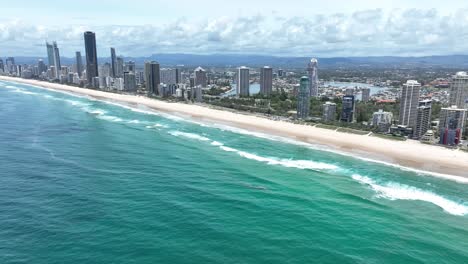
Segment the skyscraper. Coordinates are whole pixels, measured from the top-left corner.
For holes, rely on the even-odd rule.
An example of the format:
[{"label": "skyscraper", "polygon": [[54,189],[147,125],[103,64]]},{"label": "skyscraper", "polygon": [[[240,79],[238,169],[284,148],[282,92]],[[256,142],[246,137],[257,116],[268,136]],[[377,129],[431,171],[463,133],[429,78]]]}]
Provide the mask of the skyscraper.
[{"label": "skyscraper", "polygon": [[124,69],[124,61],[122,57],[117,57],[116,62],[116,77],[120,77],[119,78],[123,77]]},{"label": "skyscraper", "polygon": [[111,52],[111,77],[115,78],[116,76],[116,65],[117,63],[116,59],[117,61],[115,50],[116,49],[112,47],[110,48]]},{"label": "skyscraper", "polygon": [[420,93],[420,89],[421,85],[417,81],[413,80],[408,80],[404,85],[402,91],[400,101],[399,121],[400,125],[406,126],[414,129],[415,130],[417,118],[417,111]]},{"label": "skyscraper", "polygon": [[309,78],[305,76],[303,76],[300,80],[300,85],[297,98],[297,118],[301,119],[305,119],[308,118],[310,110],[310,93]]},{"label": "skyscraper", "polygon": [[16,72],[15,60],[14,57],[8,57],[5,62],[6,66],[5,72],[9,73],[13,73]]},{"label": "skyscraper", "polygon": [[270,67],[266,66],[260,69],[260,92],[261,94],[269,96],[272,92],[273,74],[273,69]]},{"label": "skyscraper", "polygon": [[146,62],[145,65],[145,77],[146,87],[148,94],[157,95],[159,94],[160,76],[160,66],[158,62],[154,61],[150,62]]},{"label": "skyscraper", "polygon": [[440,137],[440,144],[447,145],[457,145],[461,142],[461,138],[463,134],[463,130],[465,127],[465,123],[467,110],[465,109],[457,108],[457,106],[453,106],[448,108],[442,108],[440,114],[440,121],[439,125]]},{"label": "skyscraper", "polygon": [[347,122],[349,123],[354,121],[354,117],[355,103],[354,99],[355,99],[354,95],[344,95],[342,101],[342,111],[340,120],[343,122]]},{"label": "skyscraper", "polygon": [[54,66],[53,70],[54,69],[55,70],[54,75],[56,79],[60,78],[60,72],[61,66],[59,49],[57,44],[55,41],[51,44],[47,42],[46,41],[46,45],[48,58],[49,67]]},{"label": "skyscraper", "polygon": [[124,72],[124,87],[125,91],[135,91],[137,90],[136,85],[136,77],[134,73],[132,72]]},{"label": "skyscraper", "polygon": [[413,133],[413,138],[415,139],[419,139],[429,130],[431,121],[432,101],[430,100],[423,100],[425,101],[420,101],[417,110],[417,117],[415,129]]},{"label": "skyscraper", "polygon": [[322,121],[327,122],[331,122],[336,120],[336,104],[331,102],[326,102],[322,107],[323,110],[322,115]]},{"label": "skyscraper", "polygon": [[82,52],[78,51],[76,53],[76,69],[79,77],[83,76],[82,75],[83,70],[83,66],[81,53]]},{"label": "skyscraper", "polygon": [[47,52],[48,60],[48,66],[55,66],[55,62],[54,49],[53,45],[47,42],[46,43]]},{"label": "skyscraper", "polygon": [[250,86],[250,77],[249,68],[243,66],[238,69],[237,78],[237,95],[240,96],[249,96],[250,94],[250,90],[249,92]]},{"label": "skyscraper", "polygon": [[88,85],[93,83],[93,78],[98,77],[98,66],[97,55],[96,40],[95,33],[93,32],[88,31],[84,33],[85,50],[86,54],[86,69]]},{"label": "skyscraper", "polygon": [[451,106],[455,105],[459,108],[467,109],[468,93],[468,74],[465,72],[459,72],[453,76],[450,89],[450,97],[449,101]]},{"label": "skyscraper", "polygon": [[5,72],[3,60],[0,58],[0,72]]},{"label": "skyscraper", "polygon": [[128,61],[125,65],[125,71],[132,72],[136,72],[136,66],[134,61]]},{"label": "skyscraper", "polygon": [[361,91],[362,92],[361,97],[361,101],[364,102],[368,102],[370,98],[370,88],[362,88]]},{"label": "skyscraper", "polygon": [[42,74],[42,73],[47,71],[47,68],[45,64],[42,59],[39,59],[38,62],[38,74]]},{"label": "skyscraper", "polygon": [[194,72],[194,85],[197,86],[201,86],[202,88],[206,88],[207,86],[207,76],[206,72],[203,68],[199,67],[197,67]]},{"label": "skyscraper", "polygon": [[314,58],[312,58],[309,63],[308,66],[307,70],[309,79],[309,83],[310,95],[312,97],[318,97],[318,87],[319,83],[318,76],[318,60]]},{"label": "skyscraper", "polygon": [[168,85],[181,83],[180,82],[180,73],[179,69],[175,68],[176,69],[161,69],[160,72],[160,82]]}]

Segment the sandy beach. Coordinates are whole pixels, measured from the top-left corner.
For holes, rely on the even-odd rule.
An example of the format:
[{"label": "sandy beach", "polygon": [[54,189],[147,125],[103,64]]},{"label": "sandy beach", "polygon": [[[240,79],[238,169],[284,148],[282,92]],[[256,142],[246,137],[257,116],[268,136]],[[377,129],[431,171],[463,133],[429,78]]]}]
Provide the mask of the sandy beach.
[{"label": "sandy beach", "polygon": [[56,90],[94,97],[103,100],[108,100],[130,104],[144,105],[155,110],[195,119],[199,121],[219,123],[248,130],[260,132],[288,138],[303,142],[317,144],[328,147],[332,150],[359,157],[363,159],[373,160],[396,166],[402,166],[416,170],[427,171],[438,177],[442,177],[468,184],[468,152],[453,150],[437,146],[422,144],[416,141],[397,141],[364,135],[350,134],[304,125],[295,124],[282,121],[276,121],[257,116],[214,109],[201,105],[165,102],[140,96],[117,94],[40,81],[0,76],[0,80],[9,81],[33,85]]}]

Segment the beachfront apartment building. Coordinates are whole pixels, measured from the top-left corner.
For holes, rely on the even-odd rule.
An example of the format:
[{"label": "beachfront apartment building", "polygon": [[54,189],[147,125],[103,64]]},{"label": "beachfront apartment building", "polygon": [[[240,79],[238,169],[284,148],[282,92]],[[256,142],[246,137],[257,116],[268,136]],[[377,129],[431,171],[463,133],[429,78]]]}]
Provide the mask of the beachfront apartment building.
[{"label": "beachfront apartment building", "polygon": [[300,80],[300,84],[297,96],[297,118],[302,119],[306,119],[309,117],[310,107],[310,95],[309,78],[305,76],[302,76]]},{"label": "beachfront apartment building", "polygon": [[413,129],[414,132],[417,120],[417,109],[419,105],[420,88],[421,86],[417,81],[413,80],[408,80],[403,86],[401,94],[400,101],[399,121],[400,125],[408,127]]},{"label": "beachfront apartment building", "polygon": [[452,81],[450,87],[450,96],[449,101],[451,106],[457,106],[458,108],[467,109],[468,107],[468,74],[465,72],[458,72],[452,77]]},{"label": "beachfront apartment building", "polygon": [[461,140],[465,126],[467,111],[466,109],[459,108],[455,105],[447,108],[441,108],[439,128],[440,136],[440,144],[447,145],[457,145],[461,143]]}]

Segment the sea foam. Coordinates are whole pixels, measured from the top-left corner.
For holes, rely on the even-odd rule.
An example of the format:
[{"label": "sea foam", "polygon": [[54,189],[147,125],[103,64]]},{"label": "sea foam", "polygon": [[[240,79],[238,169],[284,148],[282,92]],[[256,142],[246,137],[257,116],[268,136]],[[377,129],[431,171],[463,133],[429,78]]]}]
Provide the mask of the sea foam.
[{"label": "sea foam", "polygon": [[210,139],[206,137],[197,134],[191,133],[189,133],[177,131],[170,131],[169,134],[179,137],[179,136],[187,138],[192,139],[203,141],[209,141]]},{"label": "sea foam", "polygon": [[384,184],[380,184],[376,182],[372,179],[368,177],[355,174],[352,178],[362,184],[368,186],[377,193],[377,197],[384,198],[392,200],[416,200],[428,202],[433,204],[441,208],[448,213],[455,215],[462,216],[468,214],[468,205],[460,204],[438,195],[431,192],[422,190],[411,186],[390,182]]}]

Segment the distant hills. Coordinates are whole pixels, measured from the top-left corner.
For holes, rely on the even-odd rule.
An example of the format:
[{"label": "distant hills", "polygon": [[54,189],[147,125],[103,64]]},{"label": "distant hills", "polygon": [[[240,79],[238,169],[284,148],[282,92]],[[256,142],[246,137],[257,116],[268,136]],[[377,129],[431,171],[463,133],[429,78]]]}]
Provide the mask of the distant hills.
[{"label": "distant hills", "polygon": [[[230,66],[234,67],[243,66],[258,67],[268,65],[277,68],[304,68],[310,58],[304,57],[284,57],[257,55],[216,54],[208,55],[181,54],[155,54],[149,57],[124,57],[125,61],[134,60],[138,65],[142,65],[145,61],[152,60],[158,61],[164,67],[183,65],[190,67],[198,66],[223,67]],[[387,68],[400,67],[405,67],[412,68],[416,67],[427,68],[433,67],[456,68],[468,68],[468,55],[452,55],[448,56],[405,57],[388,56],[374,57],[347,57],[325,58],[319,58],[319,67],[324,68],[355,67]],[[25,64],[31,64],[36,63],[38,59],[42,59],[47,63],[46,57],[23,57],[19,56],[15,57],[16,63]],[[61,57],[63,65],[70,65],[75,63],[75,58],[71,58]],[[109,57],[98,58],[99,63],[110,62]]]}]

